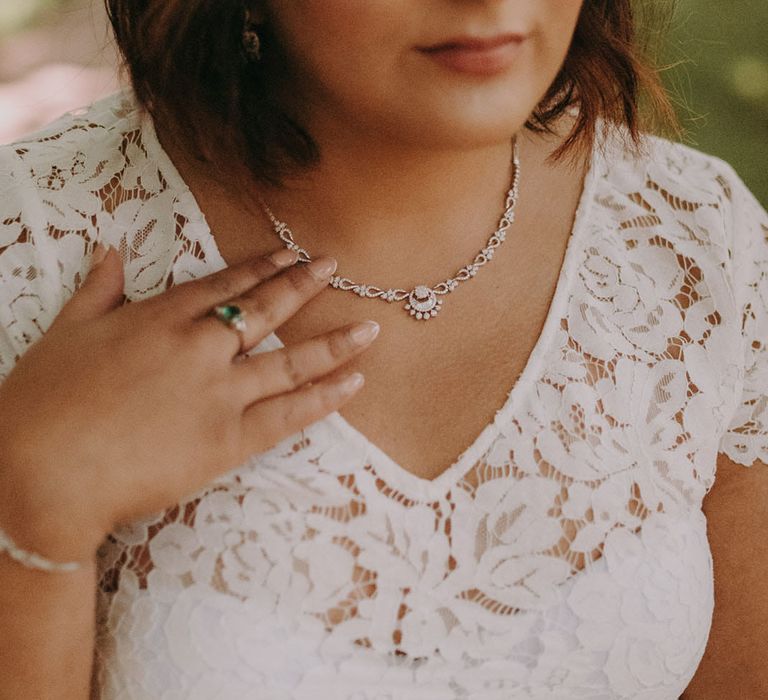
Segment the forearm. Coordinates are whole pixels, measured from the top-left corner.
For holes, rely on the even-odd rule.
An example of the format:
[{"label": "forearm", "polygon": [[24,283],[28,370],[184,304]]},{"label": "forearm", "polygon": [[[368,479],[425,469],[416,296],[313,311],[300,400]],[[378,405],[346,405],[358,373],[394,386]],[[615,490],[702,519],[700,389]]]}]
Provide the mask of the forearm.
[{"label": "forearm", "polygon": [[0,699],[17,700],[24,698],[44,698],[54,700],[89,700],[94,642],[96,573],[94,564],[74,572],[54,573],[29,569],[10,558],[6,553],[0,553],[0,675]]},{"label": "forearm", "polygon": [[[88,700],[95,633],[96,554],[80,559],[81,568],[73,571],[60,572],[46,571],[25,566],[5,551],[0,552],[0,700],[42,699],[49,700]],[[88,541],[65,530],[61,523],[71,523],[75,518],[58,515],[48,502],[33,514],[25,506],[24,490],[12,480],[12,470],[4,469],[0,479],[0,495],[14,497],[0,499],[0,527],[18,548],[50,557],[55,561],[70,561],[67,547],[75,540]]]}]

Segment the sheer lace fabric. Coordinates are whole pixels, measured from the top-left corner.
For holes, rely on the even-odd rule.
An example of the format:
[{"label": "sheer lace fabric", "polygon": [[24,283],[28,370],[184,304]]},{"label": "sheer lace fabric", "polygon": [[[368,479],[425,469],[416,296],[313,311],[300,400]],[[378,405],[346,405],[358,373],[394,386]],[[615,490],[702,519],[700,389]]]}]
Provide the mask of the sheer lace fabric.
[{"label": "sheer lace fabric", "polygon": [[[549,316],[529,361],[494,419],[447,471],[431,482],[412,476],[335,412],[216,480],[190,500],[112,533],[101,546],[95,697],[169,700],[267,698],[405,699],[672,700],[684,691],[704,653],[713,609],[712,563],[701,502],[714,483],[717,451],[746,466],[768,457],[768,216],[728,164],[685,147],[649,136],[645,156],[631,156],[614,135],[596,148]],[[126,297],[132,302],[225,267],[205,218],[127,90],[62,119],[24,141],[0,148],[0,380],[47,327],[83,279],[96,240],[118,246],[125,266]],[[253,353],[281,346],[273,333]]]}]

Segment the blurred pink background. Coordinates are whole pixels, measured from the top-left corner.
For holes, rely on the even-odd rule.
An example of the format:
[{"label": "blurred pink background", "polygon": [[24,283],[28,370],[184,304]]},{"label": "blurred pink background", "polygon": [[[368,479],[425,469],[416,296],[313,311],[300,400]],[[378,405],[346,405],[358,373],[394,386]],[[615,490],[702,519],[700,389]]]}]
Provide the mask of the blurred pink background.
[{"label": "blurred pink background", "polygon": [[[0,0],[0,16],[7,24],[20,23],[20,28],[0,36],[0,143],[6,143],[35,130],[66,111],[86,104],[119,88],[116,53],[107,29],[107,19],[101,1],[75,0],[39,2],[32,0]],[[33,14],[34,23],[24,22]]]}]

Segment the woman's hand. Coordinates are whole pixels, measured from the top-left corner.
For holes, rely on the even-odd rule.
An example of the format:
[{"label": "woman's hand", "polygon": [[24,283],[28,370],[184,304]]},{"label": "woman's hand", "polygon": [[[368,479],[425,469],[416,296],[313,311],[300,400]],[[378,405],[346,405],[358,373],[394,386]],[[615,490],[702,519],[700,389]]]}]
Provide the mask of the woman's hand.
[{"label": "woman's hand", "polygon": [[241,354],[239,334],[208,313],[217,303],[236,302],[247,314],[243,353],[253,347],[326,286],[334,268],[319,272],[322,259],[305,266],[291,266],[296,256],[284,250],[282,264],[273,257],[261,257],[176,287],[149,299],[121,306],[124,280],[119,256],[112,248],[64,307],[45,335],[26,352],[0,388],[0,524],[20,546],[57,561],[92,559],[100,540],[119,523],[160,511],[197,491],[214,478],[244,462],[249,455],[267,450],[285,437],[339,408],[359,388],[362,375],[345,372],[341,366],[368,345],[375,335],[358,345],[347,326],[295,345],[247,358]]}]

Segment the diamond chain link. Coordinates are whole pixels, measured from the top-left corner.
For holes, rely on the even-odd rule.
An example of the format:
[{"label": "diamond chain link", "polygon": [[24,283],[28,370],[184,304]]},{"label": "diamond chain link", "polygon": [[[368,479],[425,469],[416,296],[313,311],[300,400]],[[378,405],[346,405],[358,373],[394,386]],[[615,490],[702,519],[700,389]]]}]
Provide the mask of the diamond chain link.
[{"label": "diamond chain link", "polygon": [[[489,238],[485,246],[476,255],[473,262],[461,268],[453,277],[427,288],[436,295],[445,295],[455,290],[459,283],[473,278],[481,267],[486,264],[493,258],[496,249],[506,240],[507,232],[515,220],[515,211],[519,196],[520,166],[519,149],[517,137],[514,141],[512,161],[514,172],[512,183],[505,200],[505,210],[501,217],[496,230]],[[350,279],[339,275],[333,275],[328,282],[334,288],[346,291],[351,291],[364,298],[381,298],[389,303],[402,301],[410,297],[415,290],[395,289],[390,288],[385,290],[373,285],[354,282]],[[261,200],[261,206],[271,222],[273,229],[287,248],[298,252],[298,261],[308,263],[312,260],[307,250],[298,245],[294,239],[293,233],[286,223],[278,219],[265,201]]]}]

